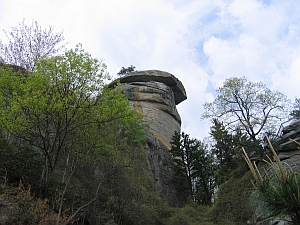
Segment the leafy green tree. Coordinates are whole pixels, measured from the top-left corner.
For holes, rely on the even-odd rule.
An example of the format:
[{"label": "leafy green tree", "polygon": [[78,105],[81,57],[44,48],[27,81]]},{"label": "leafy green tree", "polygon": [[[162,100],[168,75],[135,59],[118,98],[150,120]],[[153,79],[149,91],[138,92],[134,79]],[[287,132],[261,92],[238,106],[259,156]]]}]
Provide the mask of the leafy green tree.
[{"label": "leafy green tree", "polygon": [[9,64],[17,65],[22,67],[29,71],[33,71],[38,61],[43,58],[52,56],[56,54],[65,47],[64,38],[62,31],[58,33],[54,33],[54,28],[50,25],[48,29],[43,29],[36,21],[32,21],[32,24],[29,26],[25,24],[25,19],[18,26],[12,27],[10,31],[4,31],[8,43],[4,43],[0,40],[0,62],[4,63]]},{"label": "leafy green tree", "polygon": [[200,204],[209,205],[211,206],[214,193],[214,190],[216,185],[215,176],[215,171],[214,173],[215,168],[213,156],[208,150],[208,146],[203,142],[201,142],[197,140],[195,140],[197,148],[198,149],[193,152],[192,157],[194,158],[193,175],[193,179],[195,183],[195,189],[194,200]]},{"label": "leafy green tree", "polygon": [[194,194],[194,187],[192,180],[193,166],[194,160],[192,155],[194,150],[198,146],[194,145],[194,140],[191,140],[188,134],[186,134],[183,132],[180,134],[179,132],[175,132],[172,138],[171,146],[172,145],[170,152],[172,155],[174,159],[175,165],[175,172],[178,174],[184,174],[186,181],[187,182],[190,195]]},{"label": "leafy green tree", "polygon": [[[129,108],[129,103],[120,90],[109,90],[104,87],[104,81],[107,77],[104,63],[93,58],[78,45],[74,50],[69,50],[63,55],[47,59],[43,59],[37,63],[35,72],[31,73],[26,77],[13,72],[9,68],[2,67],[1,71],[0,84],[3,88],[1,90],[1,100],[0,121],[1,125],[8,133],[21,140],[40,150],[44,157],[44,167],[43,180],[46,187],[48,185],[52,175],[58,164],[60,154],[69,150],[76,151],[75,143],[77,140],[77,147],[96,150],[102,147],[101,143],[96,143],[95,140],[104,140],[99,138],[104,132],[97,132],[105,126],[109,126],[120,121],[120,126],[124,126],[124,133],[129,131],[125,120],[138,121],[139,115]],[[107,151],[111,150],[106,145]],[[111,139],[107,135],[106,140]]]},{"label": "leafy green tree", "polygon": [[0,124],[7,134],[24,145],[28,145],[39,151],[43,157],[42,186],[47,194],[53,182],[58,183],[53,188],[59,191],[59,201],[54,204],[58,214],[57,222],[58,224],[66,204],[64,200],[72,193],[82,191],[80,200],[76,201],[76,205],[71,206],[76,210],[68,214],[66,225],[97,201],[106,178],[125,167],[129,167],[134,155],[132,145],[140,143],[144,137],[143,127],[139,124],[142,116],[130,108],[129,102],[122,92],[121,88],[107,89],[104,82],[109,77],[105,71],[106,67],[103,62],[93,58],[78,45],[74,50],[69,50],[62,55],[40,60],[36,65],[36,70],[25,75],[20,71],[14,71],[12,67],[4,65],[0,68],[0,84],[1,88],[0,99]]},{"label": "leafy green tree", "polygon": [[240,130],[242,133],[247,135],[252,141],[261,140],[265,132],[276,132],[276,126],[281,120],[287,117],[286,112],[289,105],[289,101],[285,95],[277,91],[273,91],[266,87],[266,85],[261,82],[256,83],[249,81],[244,77],[240,78],[235,77],[233,78],[226,79],[222,87],[217,90],[217,98],[212,102],[203,104],[205,111],[202,116],[204,118],[217,118],[224,123],[225,126],[232,131]]}]

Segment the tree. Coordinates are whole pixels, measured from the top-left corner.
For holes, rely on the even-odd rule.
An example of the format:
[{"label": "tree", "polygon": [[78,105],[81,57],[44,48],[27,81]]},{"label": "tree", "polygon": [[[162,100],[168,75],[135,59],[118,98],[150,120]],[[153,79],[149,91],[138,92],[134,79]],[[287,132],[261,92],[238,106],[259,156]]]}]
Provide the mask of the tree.
[{"label": "tree", "polygon": [[211,204],[214,186],[213,175],[212,160],[211,156],[207,150],[207,146],[199,140],[195,139],[191,139],[188,134],[175,132],[172,138],[172,146],[170,152],[174,158],[175,166],[175,171],[178,175],[181,174],[186,178],[186,181],[190,195],[192,196],[194,200],[202,204]]},{"label": "tree", "polygon": [[254,141],[262,139],[265,132],[276,132],[275,128],[279,121],[287,117],[285,112],[288,107],[289,101],[285,95],[277,91],[273,91],[266,87],[266,85],[261,82],[256,83],[248,81],[245,77],[239,78],[232,78],[226,79],[222,87],[217,90],[217,98],[211,103],[205,102],[204,107],[205,111],[202,116],[204,118],[217,118],[224,123],[225,126],[233,131],[240,130]]},{"label": "tree", "polygon": [[53,56],[65,47],[64,41],[64,37],[62,31],[58,33],[54,33],[54,28],[50,25],[48,29],[43,29],[36,21],[32,21],[31,26],[26,25],[24,20],[16,27],[12,27],[11,31],[4,31],[8,42],[9,43],[5,44],[0,40],[0,62],[4,63],[9,64],[17,65],[22,67],[29,71],[34,71],[37,62],[41,59],[47,57]]},{"label": "tree", "polygon": [[230,132],[225,128],[224,124],[217,119],[213,119],[213,124],[210,134],[213,138],[212,147],[212,154],[214,155],[215,173],[216,185],[220,185],[229,180],[232,175],[232,172],[245,166],[242,153],[241,148],[244,147],[253,155],[259,155],[263,150],[258,141],[254,142],[247,137],[246,135],[241,133],[241,131],[237,131],[234,133]]},{"label": "tree", "polygon": [[[12,72],[12,70],[2,67],[0,80],[1,90],[1,97],[0,124],[9,133],[16,138],[21,140],[40,150],[44,157],[44,171],[43,176],[44,186],[47,190],[52,175],[56,168],[59,162],[60,154],[67,152],[71,149],[73,151],[102,149],[103,145],[100,135],[107,135],[105,140],[110,140],[110,136],[104,132],[110,129],[102,129],[113,124],[119,122],[118,132],[130,132],[126,126],[129,126],[126,122],[130,121],[133,127],[133,121],[139,122],[139,118],[138,114],[129,108],[129,103],[120,90],[110,90],[105,88],[104,81],[107,77],[105,70],[106,67],[104,63],[93,58],[78,45],[74,50],[69,50],[63,55],[41,60],[36,64],[36,71],[25,77]],[[105,148],[109,151],[108,144]],[[6,97],[9,92],[10,97]]]},{"label": "tree", "polygon": [[123,76],[127,74],[129,74],[135,70],[135,68],[132,64],[131,66],[126,68],[124,67],[122,67],[120,71],[118,73],[119,76]]},{"label": "tree", "polygon": [[[98,199],[104,179],[124,167],[129,166],[134,155],[132,145],[141,142],[144,137],[143,127],[139,124],[142,116],[130,108],[128,99],[124,95],[120,86],[112,90],[105,86],[104,81],[109,77],[105,70],[106,66],[103,62],[93,58],[78,45],[75,49],[71,49],[62,55],[43,59],[36,63],[36,70],[25,75],[19,71],[15,72],[11,66],[3,65],[0,69],[0,84],[1,88],[0,99],[0,125],[6,132],[24,145],[28,145],[38,150],[43,158],[42,186],[45,196],[54,181],[60,185],[53,188],[59,190],[60,201],[57,206],[58,216],[57,222],[59,222],[63,207],[63,201],[71,188],[73,194],[78,188],[82,191],[81,200],[76,202],[77,209],[69,215],[69,222]],[[116,157],[122,153],[123,157]]]},{"label": "tree", "polygon": [[241,159],[242,155],[240,151],[241,146],[239,144],[235,139],[234,136],[227,131],[222,123],[216,119],[213,119],[213,125],[211,128],[211,135],[213,139],[212,152],[215,156],[216,174],[215,172],[217,185],[221,184],[228,180],[232,171],[238,167],[240,159]]},{"label": "tree", "polygon": [[188,134],[186,134],[183,132],[180,134],[179,132],[175,132],[172,138],[171,146],[172,145],[170,152],[172,155],[174,159],[176,165],[175,168],[175,172],[178,174],[184,174],[186,181],[187,182],[190,195],[193,195],[194,191],[194,186],[192,180],[192,175],[193,161],[194,161],[192,157],[192,148],[196,147],[198,146],[193,146],[193,140],[190,139]]},{"label": "tree", "polygon": [[196,188],[195,189],[195,198],[194,200],[200,204],[211,205],[214,193],[214,190],[216,185],[215,174],[215,166],[213,163],[214,159],[212,154],[208,150],[208,146],[203,142],[196,140],[197,146],[198,146],[197,150],[193,153],[194,162],[193,171],[193,180],[194,178]]},{"label": "tree", "polygon": [[294,103],[293,108],[290,114],[290,115],[292,118],[293,119],[299,120],[300,118],[300,98],[296,98]]}]

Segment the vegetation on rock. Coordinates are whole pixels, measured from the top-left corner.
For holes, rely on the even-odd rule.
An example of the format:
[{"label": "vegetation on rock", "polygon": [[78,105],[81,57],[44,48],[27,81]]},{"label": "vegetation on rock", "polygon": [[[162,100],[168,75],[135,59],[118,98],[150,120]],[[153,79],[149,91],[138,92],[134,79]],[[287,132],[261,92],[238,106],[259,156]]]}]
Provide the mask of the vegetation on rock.
[{"label": "vegetation on rock", "polygon": [[122,69],[117,73],[119,76],[123,76],[127,74],[129,74],[135,70],[135,68],[132,64],[131,66],[126,68],[124,67],[120,68]]},{"label": "vegetation on rock", "polygon": [[[257,200],[260,201],[264,210],[265,216],[277,216],[283,219],[291,220],[295,224],[299,224],[300,220],[300,168],[296,164],[292,165],[285,164],[281,162],[269,139],[267,138],[268,142],[273,154],[273,158],[268,157],[268,160],[264,160],[269,166],[271,170],[260,171],[255,162],[251,162],[246,152],[244,150],[245,159],[255,180],[252,183],[257,194]],[[300,143],[296,143],[300,146]]]}]

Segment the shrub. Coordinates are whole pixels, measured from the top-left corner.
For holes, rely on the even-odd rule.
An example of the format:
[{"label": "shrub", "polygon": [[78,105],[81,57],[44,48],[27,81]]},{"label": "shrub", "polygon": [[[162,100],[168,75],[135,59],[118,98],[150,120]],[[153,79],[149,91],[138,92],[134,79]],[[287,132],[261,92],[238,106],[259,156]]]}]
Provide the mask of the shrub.
[{"label": "shrub", "polygon": [[51,211],[48,206],[48,200],[46,199],[42,200],[38,198],[35,198],[31,192],[30,186],[26,189],[20,181],[19,187],[15,187],[11,186],[2,187],[3,189],[0,194],[0,198],[2,201],[1,208],[0,212],[1,212],[0,216],[1,220],[0,219],[0,224],[5,224],[9,225],[18,224],[26,224],[30,225],[35,224],[47,224],[54,223],[56,219],[56,214]]},{"label": "shrub", "polygon": [[39,187],[39,182],[41,177],[42,171],[42,161],[40,155],[37,151],[32,148],[22,146],[15,144],[7,144],[6,141],[2,140],[0,146],[0,177],[6,176],[5,177],[10,183],[14,183],[18,184],[20,180],[26,185],[31,185],[34,190]]},{"label": "shrub", "polygon": [[[264,173],[261,172],[254,162],[252,163],[244,149],[243,148],[245,159],[252,173],[254,178],[254,182],[252,182],[255,191],[258,197],[262,204],[262,207],[266,215],[271,216],[277,216],[283,219],[290,218],[294,224],[300,224],[300,169],[295,163],[293,168],[289,164],[281,162],[272,145],[268,137],[267,138],[270,147],[273,154],[273,160],[269,157],[265,162],[269,165],[271,169],[270,171],[264,170]],[[299,146],[300,146],[300,143],[296,142]]]},{"label": "shrub", "polygon": [[169,225],[199,225],[197,224],[206,225],[215,225],[213,224],[215,223],[211,222],[210,213],[210,206],[200,205],[196,203],[192,202],[183,207],[184,208],[171,208],[170,217],[167,219],[166,224]]},{"label": "shrub", "polygon": [[249,197],[251,193],[251,185],[250,181],[252,178],[251,173],[245,173],[243,169],[241,170],[238,169],[232,173],[230,179],[219,187],[216,198],[214,206],[211,212],[211,216],[213,221],[217,224],[224,225],[242,225],[246,224],[248,220],[250,220],[254,213],[254,209],[250,201]]}]

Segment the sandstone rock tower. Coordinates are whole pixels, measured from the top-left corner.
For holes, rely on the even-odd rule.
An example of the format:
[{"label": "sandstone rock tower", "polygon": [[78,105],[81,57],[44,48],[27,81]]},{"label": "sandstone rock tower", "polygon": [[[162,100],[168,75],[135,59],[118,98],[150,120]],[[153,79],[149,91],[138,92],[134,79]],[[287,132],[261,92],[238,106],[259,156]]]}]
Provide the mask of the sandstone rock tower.
[{"label": "sandstone rock tower", "polygon": [[181,82],[173,75],[166,72],[155,70],[149,70],[147,71],[138,71],[122,77],[112,82],[109,86],[112,87],[119,81],[122,86],[125,94],[129,100],[132,107],[145,116],[144,117],[143,121],[146,127],[146,140],[145,149],[147,153],[149,165],[154,179],[155,177],[157,189],[162,197],[172,206],[181,206],[184,202],[184,196],[180,196],[177,192],[175,187],[178,182],[174,175],[172,158],[169,152],[171,145],[171,139],[175,131],[180,131],[181,123],[181,119],[175,106],[187,98],[185,90]]}]

